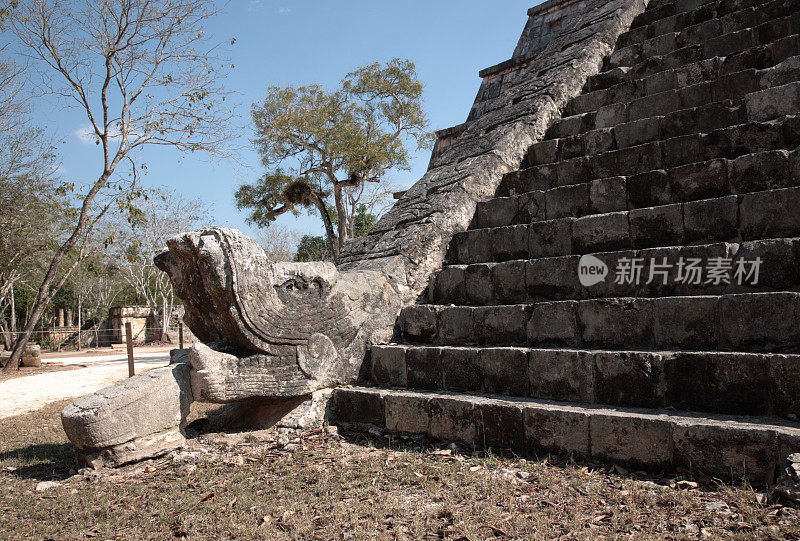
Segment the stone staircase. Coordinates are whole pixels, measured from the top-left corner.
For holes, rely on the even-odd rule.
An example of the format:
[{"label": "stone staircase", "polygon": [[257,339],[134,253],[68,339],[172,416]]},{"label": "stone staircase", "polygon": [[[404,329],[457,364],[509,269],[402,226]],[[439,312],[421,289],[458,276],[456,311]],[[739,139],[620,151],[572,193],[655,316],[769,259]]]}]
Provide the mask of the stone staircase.
[{"label": "stone staircase", "polygon": [[654,0],[618,40],[615,50],[539,142],[532,146],[520,170],[506,175],[495,197],[478,205],[471,229],[453,237],[446,266],[432,278],[426,303],[405,307],[400,316],[397,343],[371,348],[371,373],[366,386],[338,389],[335,396],[340,423],[364,424],[538,456],[556,452],[651,469],[684,469],[716,477],[768,484],[787,455],[800,449],[800,110],[800,0]]}]

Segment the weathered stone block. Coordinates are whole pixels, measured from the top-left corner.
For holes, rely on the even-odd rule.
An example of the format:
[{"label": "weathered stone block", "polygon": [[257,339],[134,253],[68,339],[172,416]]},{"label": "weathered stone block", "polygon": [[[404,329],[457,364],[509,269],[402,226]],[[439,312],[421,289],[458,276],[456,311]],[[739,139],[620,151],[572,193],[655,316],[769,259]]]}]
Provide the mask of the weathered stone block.
[{"label": "weathered stone block", "polygon": [[766,415],[768,407],[768,395],[767,378],[768,360],[767,356],[757,354],[704,352],[679,352],[668,355],[665,365],[667,387],[665,404],[680,410],[701,411],[743,415]]},{"label": "weathered stone block", "polygon": [[589,185],[589,213],[595,214],[608,213],[627,210],[627,190],[625,177],[612,177],[592,181]]},{"label": "weathered stone block", "polygon": [[552,186],[566,186],[586,182],[591,178],[591,172],[589,168],[588,159],[582,156],[580,157],[562,161],[555,164],[556,172],[556,179]]},{"label": "weathered stone block", "polygon": [[686,242],[701,241],[728,240],[738,236],[738,201],[737,196],[731,196],[690,202],[683,204],[684,216],[685,238]]},{"label": "weathered stone block", "polygon": [[445,441],[458,441],[471,446],[478,445],[475,421],[475,407],[470,401],[439,397],[431,399],[430,405],[433,412],[429,425],[429,433],[434,438]]},{"label": "weathered stone block", "polygon": [[[630,260],[641,257],[638,252],[631,250],[595,253],[591,255],[604,263],[608,269],[608,274],[603,281],[591,286],[584,288],[584,293],[583,298],[594,298],[628,296],[636,296],[637,288],[636,280],[626,281],[617,282],[617,271],[624,265],[630,263],[623,260]],[[641,274],[642,280],[646,280],[647,276],[644,266]]]},{"label": "weathered stone block", "polygon": [[406,347],[399,345],[392,345],[388,346],[378,345],[373,345],[370,349],[372,380],[376,385],[391,387],[404,387],[407,383],[407,371],[405,359]]},{"label": "weathered stone block", "polygon": [[483,389],[486,393],[513,396],[528,396],[528,358],[524,350],[513,348],[487,348],[480,351],[479,356],[483,381]]},{"label": "weathered stone block", "polygon": [[388,393],[378,390],[372,390],[368,392],[337,392],[333,394],[337,418],[340,422],[348,424],[367,424],[382,427],[386,427],[386,420],[384,404],[384,398]]},{"label": "weathered stone block", "polygon": [[800,234],[800,190],[793,188],[740,195],[740,229],[742,237],[747,240],[754,239],[776,237],[788,237]]},{"label": "weathered stone block", "polygon": [[653,299],[653,331],[655,347],[661,349],[673,348],[688,349],[714,349],[719,343],[719,297],[711,296],[704,297],[696,296],[694,297],[673,297]]},{"label": "weathered stone block", "polygon": [[683,222],[683,206],[678,204],[669,205],[631,210],[629,214],[630,230],[633,243],[635,248],[644,248],[656,246],[665,246],[682,244],[684,239]]},{"label": "weathered stone block", "polygon": [[401,327],[404,339],[411,342],[430,342],[436,334],[437,316],[437,312],[435,306],[425,305],[412,305],[403,308],[400,315]]},{"label": "weathered stone block", "polygon": [[651,468],[658,467],[666,469],[671,466],[670,427],[668,421],[652,416],[639,415],[631,412],[610,412],[598,411],[592,415],[590,422],[590,436],[592,456],[601,460],[637,466],[646,465]]},{"label": "weathered stone block", "polygon": [[648,118],[644,118],[620,125],[614,128],[614,134],[616,138],[618,148],[621,149],[652,142],[658,139],[661,131],[661,122],[663,117],[657,116],[649,116]]},{"label": "weathered stone block", "polygon": [[581,330],[581,344],[586,347],[640,347],[647,348],[652,347],[652,302],[648,299],[617,298],[582,301],[578,303],[577,312],[578,325]]},{"label": "weathered stone block", "polygon": [[596,251],[630,249],[630,238],[627,213],[621,212],[598,215],[592,215],[579,218],[574,222],[572,230],[573,240],[572,244],[575,253],[586,253]]},{"label": "weathered stone block", "polygon": [[491,229],[490,239],[491,245],[487,247],[491,249],[493,255],[494,261],[505,261],[515,259],[527,259],[529,254],[528,249],[528,239],[529,233],[527,225],[514,225],[516,226],[503,227]]},{"label": "weathered stone block", "polygon": [[670,204],[672,197],[669,180],[669,176],[664,170],[655,170],[634,175],[627,178],[627,195],[628,203],[631,209],[663,205]]},{"label": "weathered stone block", "polygon": [[663,115],[679,108],[679,104],[678,93],[673,90],[644,97],[631,102],[628,108],[629,121],[633,121],[645,118]]},{"label": "weathered stone block", "polygon": [[493,401],[485,400],[477,403],[475,407],[477,435],[477,440],[480,445],[488,447],[508,449],[520,454],[525,454],[525,427],[523,419],[523,408],[519,405],[509,402]]},{"label": "weathered stone block", "polygon": [[454,237],[458,262],[464,264],[484,262],[492,260],[492,254],[490,240],[490,230],[486,229],[478,229],[457,233]]},{"label": "weathered stone block", "polygon": [[551,139],[542,141],[531,146],[527,158],[529,164],[533,166],[536,165],[551,163],[558,161],[559,157],[558,150],[560,139]]},{"label": "weathered stone block", "polygon": [[570,113],[573,114],[581,114],[596,110],[607,103],[608,97],[608,90],[597,90],[582,94],[572,99],[569,105]]},{"label": "weathered stone block", "polygon": [[525,435],[527,442],[527,452],[529,456],[539,456],[544,453],[565,453],[585,457],[589,456],[589,416],[584,412],[562,408],[530,405],[525,407],[524,414]]},{"label": "weathered stone block", "polygon": [[796,420],[800,418],[800,379],[798,375],[800,371],[800,356],[794,355],[771,355],[765,360],[768,364],[767,383],[771,414],[785,418],[793,414]]},{"label": "weathered stone block", "polygon": [[593,358],[595,370],[595,393],[596,401],[604,404],[656,408],[663,406],[665,387],[663,358],[660,354],[645,352],[604,352],[588,354]]},{"label": "weathered stone block", "polygon": [[794,184],[790,175],[789,160],[789,153],[785,150],[777,150],[748,154],[731,161],[730,184],[737,193],[743,193],[780,188],[788,188]]},{"label": "weathered stone block", "polygon": [[507,226],[513,223],[518,213],[518,201],[516,197],[496,197],[485,201],[478,203],[476,210],[476,224],[477,228],[487,228]]},{"label": "weathered stone block", "polygon": [[439,303],[446,303],[459,304],[464,303],[466,299],[465,291],[465,268],[458,266],[445,266],[442,270],[437,273],[433,280],[433,284],[431,296],[433,301]]},{"label": "weathered stone block", "polygon": [[672,191],[681,201],[690,201],[722,196],[729,194],[726,160],[713,160],[676,167],[670,171]]},{"label": "weathered stone block", "polygon": [[[800,259],[798,255],[798,243],[791,239],[769,239],[765,240],[744,242],[740,244],[732,265],[732,276],[731,285],[725,292],[742,292],[755,289],[782,290],[790,290],[800,283]],[[757,257],[761,260],[758,270],[757,277],[752,271]],[[740,277],[736,276],[736,272],[740,272]]]},{"label": "weathered stone block", "polygon": [[385,410],[386,422],[385,426],[388,430],[409,433],[426,433],[429,429],[431,418],[430,400],[426,397],[412,393],[387,393],[385,397]]},{"label": "weathered stone block", "polygon": [[442,387],[442,373],[440,360],[441,348],[429,347],[412,347],[407,349],[405,357],[407,370],[407,386],[414,389],[433,390],[440,390]]},{"label": "weathered stone block", "polygon": [[606,152],[593,157],[590,162],[595,178],[603,178],[620,175],[626,176],[661,168],[661,151],[658,143],[648,143],[615,151]]},{"label": "weathered stone block", "polygon": [[528,369],[530,392],[530,396],[537,398],[565,401],[585,402],[590,403],[595,401],[594,382],[594,362],[591,354],[572,350],[532,349],[529,353],[529,362]]},{"label": "weathered stone block", "polygon": [[595,116],[595,128],[600,129],[607,128],[611,128],[627,121],[627,114],[626,105],[623,103],[616,103],[604,106],[598,109]]},{"label": "weathered stone block", "polygon": [[529,237],[528,242],[529,257],[533,259],[543,257],[548,257],[564,255],[570,255],[572,252],[572,225],[575,220],[565,219],[551,220],[531,224],[528,228]]},{"label": "weathered stone block", "polygon": [[573,346],[577,344],[578,334],[576,318],[577,301],[561,301],[549,303],[537,303],[530,306],[530,315],[527,325],[527,342],[532,345],[538,345]]},{"label": "weathered stone block", "polygon": [[527,320],[524,305],[508,305],[504,306],[476,307],[474,313],[474,326],[475,337],[478,343],[489,345],[523,345],[526,341],[526,326]]},{"label": "weathered stone block", "polygon": [[474,264],[469,266],[464,270],[465,292],[465,297],[468,304],[479,305],[494,304],[494,290],[492,282],[492,269],[495,264]]},{"label": "weathered stone block", "polygon": [[593,130],[584,134],[582,138],[583,142],[583,153],[589,156],[612,150],[614,143],[614,136],[611,128],[605,128],[603,129]]},{"label": "weathered stone block", "polygon": [[525,302],[527,296],[526,285],[526,261],[516,260],[518,261],[510,261],[494,265],[491,270],[491,277],[494,290],[494,297],[498,304],[511,304]]},{"label": "weathered stone block", "polygon": [[518,196],[519,212],[516,220],[513,224],[527,224],[531,222],[538,221],[546,219],[545,192],[539,191],[522,194]]},{"label": "weathered stone block", "polygon": [[796,82],[780,86],[777,86],[756,92],[750,93],[745,96],[748,120],[752,122],[769,120],[786,115],[796,114],[800,107],[800,83]]},{"label": "weathered stone block", "polygon": [[440,309],[438,321],[438,342],[443,345],[469,344],[474,342],[473,326],[474,324],[474,308],[466,306],[445,306]]},{"label": "weathered stone block", "polygon": [[703,53],[705,58],[718,57],[725,57],[752,47],[755,43],[753,34],[751,29],[746,29],[726,34],[712,38],[704,43]]},{"label": "weathered stone block", "polygon": [[545,193],[546,203],[547,219],[555,219],[565,217],[579,217],[589,212],[589,185],[585,183],[565,186],[549,190]]},{"label": "weathered stone block", "polygon": [[[181,431],[185,423],[193,397],[189,377],[190,367],[189,363],[179,363],[166,367],[154,369],[76,400],[62,411],[61,418],[64,430],[75,447],[78,460],[92,467],[116,466],[154,456],[159,456],[184,445],[185,441]],[[142,402],[153,407],[141,407]]]},{"label": "weathered stone block", "polygon": [[800,321],[798,317],[798,294],[786,292],[766,293],[731,295],[722,296],[720,306],[722,343],[727,348],[742,351],[796,351],[800,345]]},{"label": "weathered stone block", "polygon": [[582,287],[578,279],[577,269],[579,260],[579,256],[564,256],[553,258],[545,258],[527,261],[525,267],[525,277],[528,298],[536,300],[555,300],[569,298],[580,298]]},{"label": "weathered stone block", "polygon": [[772,482],[775,467],[774,458],[777,454],[777,440],[775,431],[767,428],[752,425],[746,426],[737,426],[729,424],[706,422],[699,418],[684,422],[676,422],[673,427],[674,457],[675,465],[691,471],[730,480],[746,478],[751,479],[754,484],[766,485]]},{"label": "weathered stone block", "polygon": [[663,167],[667,169],[704,160],[704,146],[700,135],[696,134],[691,134],[667,139],[662,142],[663,150]]},{"label": "weathered stone block", "polygon": [[482,375],[477,348],[442,348],[441,353],[441,359],[443,388],[448,391],[461,392],[476,392],[481,390],[482,384]]}]

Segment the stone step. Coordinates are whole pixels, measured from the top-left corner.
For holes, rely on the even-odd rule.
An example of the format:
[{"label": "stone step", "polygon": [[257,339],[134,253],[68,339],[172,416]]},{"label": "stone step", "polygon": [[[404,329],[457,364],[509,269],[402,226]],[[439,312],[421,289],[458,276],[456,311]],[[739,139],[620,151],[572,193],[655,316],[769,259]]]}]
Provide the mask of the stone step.
[{"label": "stone step", "polygon": [[800,187],[753,192],[695,201],[600,214],[592,214],[578,218],[568,217],[534,222],[529,224],[469,230],[455,234],[450,245],[449,263],[468,264],[586,254],[597,252],[629,250],[708,243],[718,241],[747,241],[796,236],[800,235]]},{"label": "stone step", "polygon": [[[800,36],[794,33],[771,45],[754,47],[723,57],[716,56],[675,66],[671,59],[663,57],[648,57],[648,61],[633,68],[618,67],[598,75],[587,84],[583,93],[570,101],[564,112],[566,117],[597,111],[622,103],[632,102],[631,110],[641,115],[647,113],[646,108],[652,104],[669,104],[661,98],[652,97],[665,92],[676,95],[677,99],[688,100],[712,96],[717,100],[740,96],[762,83],[767,84],[786,72],[788,65],[780,66],[784,62],[795,64]],[[738,88],[729,88],[731,81],[736,81]]]},{"label": "stone step", "polygon": [[487,394],[631,407],[660,408],[741,415],[755,415],[797,419],[800,414],[800,379],[791,376],[800,370],[800,355],[669,351],[612,351],[499,347],[446,347],[388,345],[371,347],[371,383],[381,387]]},{"label": "stone step", "polygon": [[792,353],[800,351],[800,294],[795,292],[772,292],[724,295],[682,296],[654,298],[626,297],[574,300],[491,306],[466,306],[421,304],[404,307],[399,317],[401,341],[415,344],[556,347],[615,349],[678,349]]},{"label": "stone step", "polygon": [[618,49],[637,45],[661,36],[678,33],[677,42],[682,43],[702,43],[725,33],[752,28],[762,28],[761,32],[768,32],[767,23],[795,13],[800,8],[795,0],[760,1],[756,0],[719,2],[715,0],[689,0],[692,6],[681,6],[674,3],[668,3],[655,7],[651,4],[646,11],[636,18],[628,31],[620,35],[617,42]]},{"label": "stone step", "polygon": [[[451,304],[476,306],[617,297],[689,296],[781,291],[796,291],[800,289],[800,238],[782,238],[738,243],[717,243],[705,245],[664,247],[651,249],[593,253],[582,257],[577,255],[501,262],[446,266],[431,279],[428,295],[430,304]],[[718,281],[714,272],[722,273]],[[579,272],[583,266],[583,281]]]},{"label": "stone step", "polygon": [[[611,150],[619,150],[652,141],[705,133],[797,114],[797,110],[789,109],[797,104],[794,98],[800,76],[800,58],[792,57],[761,81],[755,78],[757,74],[742,71],[748,82],[734,86],[724,85],[720,92],[738,95],[726,97],[713,95],[705,82],[681,89],[662,92],[629,102],[615,103],[592,112],[565,117],[553,124],[543,140],[531,146],[524,162],[529,165],[547,164],[571,158],[598,154]],[[767,96],[782,102],[782,107],[763,108]]]},{"label": "stone step", "polygon": [[509,449],[521,455],[536,457],[551,453],[566,454],[654,470],[673,470],[680,468],[729,480],[746,480],[758,486],[771,484],[776,472],[785,466],[785,458],[800,447],[800,424],[760,418],[706,415],[656,410],[614,408],[527,399],[504,399],[487,396],[352,387],[335,389],[334,398],[338,424],[354,426],[375,426],[393,431],[427,435],[438,440],[459,442],[468,446]]},{"label": "stone step", "polygon": [[744,155],[734,159],[713,159],[671,168],[667,170],[657,169],[627,176],[615,176],[540,190],[522,191],[532,187],[536,188],[560,181],[558,165],[554,167],[555,173],[544,167],[527,177],[519,177],[509,180],[502,191],[520,191],[519,195],[499,196],[477,203],[473,226],[477,229],[509,226],[570,217],[577,218],[598,214],[633,210],[678,203],[698,206],[701,200],[738,195],[773,189],[790,188],[800,184],[800,153],[783,150],[771,150]]}]

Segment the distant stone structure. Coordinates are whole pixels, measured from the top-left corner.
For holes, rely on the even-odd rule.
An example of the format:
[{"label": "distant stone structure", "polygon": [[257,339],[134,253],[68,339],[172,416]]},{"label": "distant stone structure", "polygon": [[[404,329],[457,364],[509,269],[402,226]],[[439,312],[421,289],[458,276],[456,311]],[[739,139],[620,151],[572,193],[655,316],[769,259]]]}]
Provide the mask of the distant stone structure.
[{"label": "distant stone structure", "polygon": [[[339,265],[272,263],[251,239],[232,229],[214,228],[173,237],[155,263],[169,274],[186,308],[186,321],[201,341],[180,362],[78,401],[63,412],[64,426],[79,453],[92,463],[118,464],[170,450],[181,443],[180,427],[190,400],[239,404],[305,397],[332,387],[337,423],[424,434],[469,445],[507,448],[521,454],[564,453],[650,469],[684,469],[766,485],[800,446],[800,174],[797,146],[800,142],[800,5],[793,1],[717,0],[552,0],[530,10],[528,22],[512,59],[482,71],[483,83],[466,123],[440,132],[427,174],[403,195],[366,237],[347,242]],[[140,401],[142,393],[161,399]]]}]

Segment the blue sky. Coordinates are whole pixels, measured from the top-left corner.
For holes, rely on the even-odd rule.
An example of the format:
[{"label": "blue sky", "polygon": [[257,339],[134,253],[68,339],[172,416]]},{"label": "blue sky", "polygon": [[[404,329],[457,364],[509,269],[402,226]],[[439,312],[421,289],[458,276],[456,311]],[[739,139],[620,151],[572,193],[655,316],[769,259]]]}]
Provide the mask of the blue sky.
[{"label": "blue sky", "polygon": [[[509,59],[526,21],[526,10],[539,0],[507,0],[496,3],[476,0],[440,1],[436,0],[392,2],[352,0],[338,2],[315,0],[230,0],[219,17],[210,21],[206,30],[223,44],[235,37],[237,42],[227,50],[234,67],[225,85],[236,93],[246,129],[239,135],[245,147],[253,136],[249,114],[251,104],[262,99],[268,85],[319,83],[333,88],[347,72],[375,60],[385,61],[393,57],[408,58],[416,63],[419,76],[425,87],[425,104],[433,130],[463,123],[479,86],[478,70]],[[198,198],[212,205],[217,224],[236,227],[251,235],[254,230],[244,222],[244,214],[236,209],[232,195],[239,184],[256,179],[262,171],[257,155],[248,149],[241,155],[248,168],[233,169],[228,163],[209,163],[194,155],[181,159],[171,150],[149,148],[141,156],[150,171],[143,183],[152,186],[166,185],[189,197]],[[62,171],[68,180],[94,179],[99,172],[98,147],[78,137],[86,122],[77,111],[60,108],[43,109],[35,116],[63,141]],[[388,178],[395,184],[408,187],[425,173],[430,154],[428,150],[415,154],[411,171],[390,172]],[[318,216],[293,217],[289,214],[280,217],[278,223],[305,234],[322,232]]]}]

